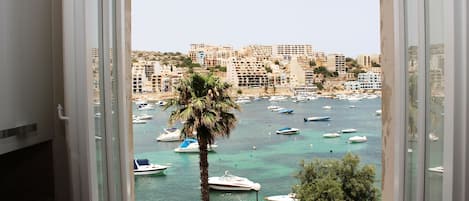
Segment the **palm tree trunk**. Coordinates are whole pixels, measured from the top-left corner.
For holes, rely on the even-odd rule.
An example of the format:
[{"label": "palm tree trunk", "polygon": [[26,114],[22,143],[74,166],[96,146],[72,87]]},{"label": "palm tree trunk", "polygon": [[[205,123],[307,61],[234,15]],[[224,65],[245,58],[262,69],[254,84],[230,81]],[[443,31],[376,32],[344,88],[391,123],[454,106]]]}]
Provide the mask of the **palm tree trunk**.
[{"label": "palm tree trunk", "polygon": [[207,141],[208,140],[204,138],[200,138],[199,141],[199,159],[200,157],[199,164],[200,171],[201,187],[201,200],[204,201],[209,201],[209,196],[208,177],[208,166],[209,168],[208,159]]}]

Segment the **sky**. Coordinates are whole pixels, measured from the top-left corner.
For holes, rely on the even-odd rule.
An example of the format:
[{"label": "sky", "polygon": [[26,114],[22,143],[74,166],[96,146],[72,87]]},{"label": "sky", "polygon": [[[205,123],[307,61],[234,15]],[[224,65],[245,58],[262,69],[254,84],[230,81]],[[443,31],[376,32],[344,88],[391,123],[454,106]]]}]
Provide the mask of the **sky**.
[{"label": "sky", "polygon": [[247,45],[254,44],[270,45],[279,44],[307,44],[312,45],[314,51],[323,51],[327,53],[343,53],[347,56],[356,56],[360,54],[380,53],[379,21],[379,0],[132,0],[132,50],[147,50],[169,52],[177,51],[187,53],[189,49],[189,45],[195,43],[202,43],[216,45],[231,45],[235,48],[240,48]]}]

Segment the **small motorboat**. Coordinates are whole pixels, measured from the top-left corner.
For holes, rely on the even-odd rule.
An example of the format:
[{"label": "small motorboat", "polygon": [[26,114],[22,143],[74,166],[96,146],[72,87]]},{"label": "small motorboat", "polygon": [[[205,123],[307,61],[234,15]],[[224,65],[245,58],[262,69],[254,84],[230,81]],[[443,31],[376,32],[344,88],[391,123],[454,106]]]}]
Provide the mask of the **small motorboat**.
[{"label": "small motorboat", "polygon": [[433,133],[430,133],[428,136],[429,140],[435,142],[433,141],[438,141],[439,139],[440,138]]},{"label": "small motorboat", "polygon": [[280,106],[275,105],[271,105],[267,107],[268,110],[272,110],[280,108]]},{"label": "small motorboat", "polygon": [[277,108],[271,109],[271,111],[276,112],[281,111],[279,110],[283,110],[286,108],[279,107]]},{"label": "small motorboat", "polygon": [[166,166],[155,164],[151,164],[148,159],[134,159],[134,175],[145,175],[160,174],[164,173],[164,169],[165,170],[170,166]]},{"label": "small motorboat", "polygon": [[220,177],[209,177],[208,181],[209,187],[210,188],[215,190],[232,191],[232,190],[237,191],[247,191],[251,190],[258,191],[261,189],[261,185],[259,183],[255,183],[246,178],[232,175],[227,171],[226,170],[224,175]]},{"label": "small motorboat", "polygon": [[299,199],[296,199],[296,194],[294,193],[290,193],[287,195],[282,195],[270,196],[263,198],[267,201],[299,201]]},{"label": "small motorboat", "polygon": [[281,109],[283,110],[279,110],[278,113],[283,114],[291,114],[295,111],[292,109]]},{"label": "small motorboat", "polygon": [[357,132],[357,129],[351,128],[349,129],[344,129],[339,132],[341,133],[353,133]]},{"label": "small motorboat", "polygon": [[365,136],[355,136],[351,137],[348,139],[349,143],[362,143],[367,141],[367,137]]},{"label": "small motorboat", "polygon": [[347,98],[349,101],[360,101],[364,98],[357,96],[351,96]]},{"label": "small motorboat", "polygon": [[135,116],[136,119],[145,120],[149,120],[153,118],[153,116],[152,115],[144,114],[143,115]]},{"label": "small motorboat", "polygon": [[147,103],[147,100],[140,99],[136,99],[138,100],[135,100],[135,103],[136,105],[145,104]]},{"label": "small motorboat", "polygon": [[378,98],[378,96],[374,94],[370,94],[372,95],[369,95],[365,98],[370,99],[374,99]]},{"label": "small motorboat", "polygon": [[147,103],[143,103],[138,105],[137,106],[137,110],[143,111],[144,110],[153,110],[155,109],[153,105]]},{"label": "small motorboat", "polygon": [[428,168],[429,171],[439,173],[444,173],[444,168],[441,166],[437,166],[439,167]]},{"label": "small motorboat", "polygon": [[137,119],[133,119],[132,123],[135,124],[146,124],[147,122],[148,121],[144,120],[136,118]]},{"label": "small motorboat", "polygon": [[331,110],[333,108],[330,106],[323,106],[322,108],[326,110]]},{"label": "small motorboat", "polygon": [[322,135],[324,136],[322,137],[327,138],[334,138],[342,136],[338,133],[326,133]]},{"label": "small motorboat", "polygon": [[165,130],[164,128],[164,133],[162,133],[155,139],[158,141],[162,141],[166,142],[173,141],[178,141],[182,140],[181,135],[181,130],[177,128],[166,128]]},{"label": "small motorboat", "polygon": [[252,101],[249,99],[239,99],[235,101],[235,103],[240,104],[250,103]]},{"label": "small motorboat", "polygon": [[[195,139],[190,138],[186,138],[178,147],[174,149],[174,152],[183,153],[194,153],[199,152],[199,145],[197,140]],[[213,145],[208,145],[207,149],[209,150],[207,151],[213,151],[219,146],[217,145],[211,144]]]},{"label": "small motorboat", "polygon": [[310,121],[329,121],[330,119],[330,117],[328,116],[320,116],[316,117],[308,117],[304,118],[304,120],[305,122]]},{"label": "small motorboat", "polygon": [[356,108],[356,106],[354,105],[349,105],[349,108]]},{"label": "small motorboat", "polygon": [[300,129],[296,128],[284,127],[286,128],[282,128],[276,131],[276,134],[282,134],[287,135],[296,134],[300,132]]},{"label": "small motorboat", "polygon": [[382,112],[382,110],[376,110],[375,114],[378,116],[381,116]]},{"label": "small motorboat", "polygon": [[285,96],[271,96],[269,100],[270,101],[284,101],[288,98]]}]

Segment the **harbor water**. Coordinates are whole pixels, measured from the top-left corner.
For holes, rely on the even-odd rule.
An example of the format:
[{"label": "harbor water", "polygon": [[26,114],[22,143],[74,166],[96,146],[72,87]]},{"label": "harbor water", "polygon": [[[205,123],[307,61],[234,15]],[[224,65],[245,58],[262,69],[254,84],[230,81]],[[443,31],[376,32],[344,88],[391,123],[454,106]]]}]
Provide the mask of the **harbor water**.
[{"label": "harbor water", "polygon": [[[275,103],[281,107],[294,109],[293,114],[278,114],[267,109],[271,102],[263,100],[241,105],[241,111],[236,113],[239,122],[229,138],[217,138],[215,143],[219,146],[215,152],[209,154],[209,176],[222,176],[227,169],[233,175],[244,177],[261,184],[262,188],[258,193],[259,200],[263,200],[264,196],[287,194],[292,191],[292,186],[298,182],[294,176],[300,169],[299,165],[302,160],[309,161],[321,158],[335,158],[340,159],[345,153],[350,152],[360,156],[361,162],[375,165],[376,169],[377,187],[381,182],[381,117],[376,115],[375,111],[381,109],[381,99],[365,99],[354,102],[342,100],[319,98],[321,99],[298,103],[294,103],[290,100]],[[134,124],[134,150],[136,158],[147,158],[153,163],[172,166],[166,170],[164,175],[154,176],[139,176],[135,178],[136,201],[195,201],[200,200],[199,173],[199,159],[197,153],[176,153],[172,150],[178,146],[180,142],[157,142],[155,138],[168,126],[168,117],[171,109],[164,111],[157,106],[156,110],[144,111],[133,110],[135,115],[146,114],[153,114],[153,119],[144,124]],[[256,192],[251,191],[243,192],[222,192],[211,190],[211,201],[256,201]],[[338,138],[323,138],[322,134],[341,130],[349,128],[358,129],[357,133],[344,134]],[[300,128],[300,134],[294,135],[277,135],[274,131],[286,127]],[[332,120],[321,122],[304,122],[303,118],[311,116],[330,116]],[[346,140],[354,135],[367,136],[368,141],[364,143],[350,144]],[[330,110],[322,109],[325,105],[331,106]]]}]

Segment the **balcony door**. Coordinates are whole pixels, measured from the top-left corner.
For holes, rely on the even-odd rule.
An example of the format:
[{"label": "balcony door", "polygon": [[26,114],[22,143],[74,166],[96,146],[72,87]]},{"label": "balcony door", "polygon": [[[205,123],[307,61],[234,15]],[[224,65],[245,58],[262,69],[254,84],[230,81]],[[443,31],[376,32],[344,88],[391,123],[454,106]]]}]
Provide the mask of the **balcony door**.
[{"label": "balcony door", "polygon": [[130,91],[126,84],[129,80],[127,71],[129,50],[126,28],[128,20],[126,13],[129,4],[129,0],[85,0],[81,1],[65,0],[63,4],[64,62],[64,73],[65,111],[68,116],[67,133],[69,149],[71,154],[72,192],[74,200],[86,200],[111,201],[132,200],[133,177],[131,173],[132,145],[130,136]]}]

